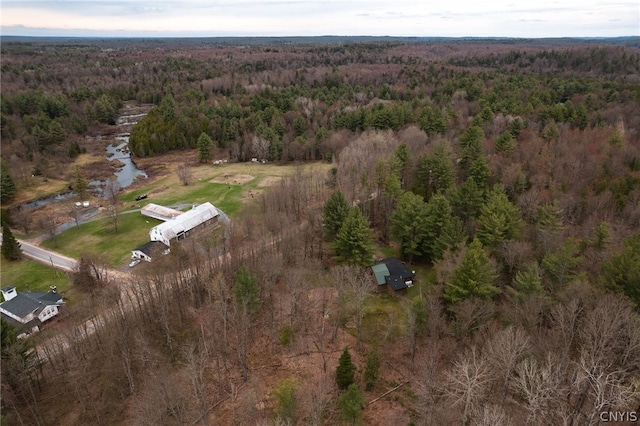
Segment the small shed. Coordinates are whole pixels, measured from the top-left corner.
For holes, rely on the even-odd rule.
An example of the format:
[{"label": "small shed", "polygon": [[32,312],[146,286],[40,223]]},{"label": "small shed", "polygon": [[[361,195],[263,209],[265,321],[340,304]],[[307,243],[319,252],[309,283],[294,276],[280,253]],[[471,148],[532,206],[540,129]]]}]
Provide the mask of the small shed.
[{"label": "small shed", "polygon": [[164,255],[169,253],[170,249],[167,245],[160,241],[150,241],[138,247],[132,251],[132,259],[136,259],[143,260],[150,262],[156,257],[160,255]]},{"label": "small shed", "polygon": [[391,294],[401,294],[406,293],[407,289],[412,286],[415,278],[415,272],[407,267],[405,263],[395,258],[390,257],[383,259],[371,267],[372,273],[374,274],[379,291],[387,291]]}]

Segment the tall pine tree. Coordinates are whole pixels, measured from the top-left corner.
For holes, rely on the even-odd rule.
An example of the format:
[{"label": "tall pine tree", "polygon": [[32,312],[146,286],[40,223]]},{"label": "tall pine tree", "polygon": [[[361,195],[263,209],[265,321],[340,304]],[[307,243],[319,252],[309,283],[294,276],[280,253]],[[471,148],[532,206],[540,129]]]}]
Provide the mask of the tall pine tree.
[{"label": "tall pine tree", "polygon": [[344,195],[341,191],[335,191],[330,196],[323,208],[323,224],[328,237],[332,239],[337,235],[349,213],[349,205]]},{"label": "tall pine tree", "polygon": [[494,285],[497,273],[481,242],[476,238],[472,242],[463,258],[462,262],[454,272],[451,282],[446,284],[444,298],[450,306],[454,305],[458,302],[476,297],[483,298],[490,298],[502,291]]},{"label": "tall pine tree", "polygon": [[336,369],[336,381],[340,389],[344,390],[348,388],[354,382],[355,374],[355,367],[352,361],[350,353],[347,346],[345,348],[339,359],[339,363]]},{"label": "tall pine tree", "polygon": [[341,410],[342,416],[345,420],[351,422],[352,425],[356,425],[361,416],[365,403],[365,398],[364,394],[355,383],[349,386],[346,392],[338,397],[338,404]]},{"label": "tall pine tree", "polygon": [[251,272],[248,267],[242,266],[235,275],[235,284],[233,287],[233,291],[237,301],[241,305],[246,305],[250,312],[254,312],[261,306],[260,293],[260,289],[257,277],[253,274]]},{"label": "tall pine tree", "polygon": [[1,249],[2,255],[5,259],[10,260],[20,260],[22,253],[20,245],[12,233],[11,230],[6,222],[2,222],[2,245]]},{"label": "tall pine tree", "polygon": [[358,207],[353,207],[350,211],[348,216],[345,220],[337,236],[334,246],[338,260],[346,263],[365,266],[371,264],[373,255],[373,238],[368,220],[362,214]]},{"label": "tall pine tree", "polygon": [[198,149],[198,158],[200,162],[206,162],[211,159],[211,151],[213,143],[212,139],[206,132],[202,132],[198,139],[197,143]]},{"label": "tall pine tree", "polygon": [[502,185],[495,185],[493,189],[489,193],[486,201],[480,209],[479,221],[480,225],[477,234],[478,237],[484,245],[494,247],[501,242],[514,239],[518,237],[523,224],[520,211],[515,205],[510,202]]},{"label": "tall pine tree", "polygon": [[1,177],[0,184],[0,199],[2,203],[9,202],[15,198],[16,192],[16,188],[6,165],[0,162],[0,173]]},{"label": "tall pine tree", "polygon": [[75,181],[74,188],[75,192],[79,195],[81,200],[85,200],[86,193],[88,188],[88,184],[86,180],[82,174],[78,166],[76,164],[75,169]]},{"label": "tall pine tree", "polygon": [[423,244],[426,237],[425,227],[426,205],[422,197],[411,192],[405,192],[399,199],[397,207],[391,216],[391,234],[400,241],[401,256],[406,257],[411,261],[413,256],[420,257],[423,255]]}]

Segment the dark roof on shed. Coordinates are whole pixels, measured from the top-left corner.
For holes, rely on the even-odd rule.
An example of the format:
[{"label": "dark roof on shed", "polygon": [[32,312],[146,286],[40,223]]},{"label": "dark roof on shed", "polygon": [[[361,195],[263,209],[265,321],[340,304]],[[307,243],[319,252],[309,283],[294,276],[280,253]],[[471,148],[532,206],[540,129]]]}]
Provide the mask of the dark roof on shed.
[{"label": "dark roof on shed", "polygon": [[136,251],[140,251],[150,257],[155,254],[161,253],[170,247],[160,241],[150,241],[140,246],[135,249]]}]

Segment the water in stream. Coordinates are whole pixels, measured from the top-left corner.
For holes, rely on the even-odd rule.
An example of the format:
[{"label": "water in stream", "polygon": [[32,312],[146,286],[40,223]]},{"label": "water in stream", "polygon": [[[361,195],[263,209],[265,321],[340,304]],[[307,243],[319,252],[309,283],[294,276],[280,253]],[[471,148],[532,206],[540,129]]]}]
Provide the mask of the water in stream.
[{"label": "water in stream", "polygon": [[[111,161],[117,160],[123,165],[114,174],[116,178],[117,186],[120,189],[128,187],[138,178],[146,178],[147,174],[142,170],[138,169],[131,159],[128,147],[129,133],[123,133],[115,137],[117,144],[111,144],[106,147],[106,160]],[[22,209],[28,210],[65,200],[73,196],[74,192],[67,192],[22,204]],[[116,119],[116,126],[130,126],[136,124],[146,113],[141,114],[123,115]],[[88,187],[100,196],[104,193],[103,189],[106,181],[91,181]],[[100,135],[95,138],[101,138]]]},{"label": "water in stream", "polygon": [[122,143],[115,145],[112,144],[107,147],[107,160],[111,161],[118,160],[123,164],[123,167],[115,173],[117,183],[119,188],[125,188],[132,184],[135,179],[140,177],[147,178],[147,174],[143,171],[137,168],[130,157],[130,152],[128,148],[129,134],[124,134],[116,137],[116,140]]}]

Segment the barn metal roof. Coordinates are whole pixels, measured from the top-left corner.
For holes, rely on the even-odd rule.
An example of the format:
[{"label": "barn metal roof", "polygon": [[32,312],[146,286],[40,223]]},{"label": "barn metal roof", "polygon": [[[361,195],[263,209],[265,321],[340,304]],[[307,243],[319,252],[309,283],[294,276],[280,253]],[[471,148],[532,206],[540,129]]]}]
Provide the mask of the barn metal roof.
[{"label": "barn metal roof", "polygon": [[154,229],[159,232],[170,240],[177,237],[180,233],[188,231],[209,220],[219,215],[218,210],[211,203],[206,202],[174,218],[152,228],[152,233]]},{"label": "barn metal roof", "polygon": [[166,221],[170,220],[174,218],[183,214],[182,211],[159,205],[153,203],[149,203],[141,209],[141,214],[145,216],[154,218],[159,220]]}]

